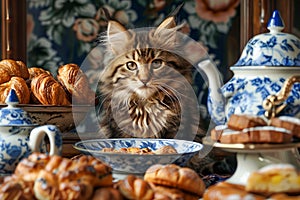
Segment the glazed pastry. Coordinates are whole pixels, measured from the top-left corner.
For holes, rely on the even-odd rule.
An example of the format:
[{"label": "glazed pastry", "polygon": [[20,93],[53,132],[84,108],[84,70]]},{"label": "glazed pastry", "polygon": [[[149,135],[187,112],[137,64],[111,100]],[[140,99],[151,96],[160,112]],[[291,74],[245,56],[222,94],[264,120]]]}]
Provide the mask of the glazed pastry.
[{"label": "glazed pastry", "polygon": [[156,149],[158,150],[153,151],[155,155],[156,154],[173,154],[178,153],[176,149],[172,146],[171,145],[167,145],[165,146],[161,146],[163,147]]},{"label": "glazed pastry", "polygon": [[147,181],[144,180],[133,175],[128,175],[124,180],[120,180],[118,184],[118,188],[122,195],[127,199],[133,200],[137,199],[142,200],[152,200],[154,195],[154,191],[153,190]]},{"label": "glazed pastry", "polygon": [[247,128],[259,126],[266,126],[267,124],[267,122],[262,118],[257,116],[242,114],[232,114],[229,119],[227,123],[227,125],[229,129],[238,130],[242,130],[245,128]]},{"label": "glazed pastry", "polygon": [[293,165],[289,164],[271,164],[261,168],[257,171],[251,173],[247,179],[246,188],[247,191],[252,192],[263,194],[267,194],[268,195],[278,193],[289,193],[300,194],[300,174]]},{"label": "glazed pastry", "polygon": [[95,190],[93,196],[91,200],[124,200],[124,198],[121,194],[119,190],[112,187],[103,187]]},{"label": "glazed pastry", "polygon": [[30,94],[29,89],[24,79],[20,77],[12,77],[10,80],[10,81],[0,84],[0,103],[5,103],[5,101],[9,93],[12,88],[14,89],[18,98],[20,104],[28,104],[30,100]]},{"label": "glazed pastry", "polygon": [[10,59],[4,59],[0,61],[0,71],[1,73],[0,84],[5,82],[9,81],[11,77],[20,77],[26,80],[29,78],[29,74],[27,66],[21,61],[17,61]]},{"label": "glazed pastry", "polygon": [[148,168],[146,172],[145,171],[144,180],[145,180],[152,183],[156,185],[160,185],[175,188],[177,188],[190,193],[197,195],[201,197],[205,189],[205,184],[204,182],[195,171],[189,168],[185,167],[181,167],[174,164],[170,164],[166,165],[157,164]]},{"label": "glazed pastry", "polygon": [[203,200],[230,200],[237,199],[244,200],[248,199],[255,200],[264,200],[267,198],[264,196],[250,193],[246,191],[245,192],[245,187],[241,185],[233,184],[226,182],[220,182],[207,188],[203,195]]},{"label": "glazed pastry", "polygon": [[281,127],[291,131],[293,135],[294,136],[300,138],[300,119],[293,117],[285,116],[281,116],[276,118],[271,118],[270,121],[270,125],[278,127]]},{"label": "glazed pastry", "polygon": [[86,76],[83,72],[78,65],[74,64],[70,63],[72,64],[67,64],[59,67],[57,76],[57,80],[61,83],[72,99],[72,101],[76,104],[90,104],[94,103],[95,95],[95,94],[90,88],[88,80]]},{"label": "glazed pastry", "polygon": [[32,80],[32,78],[41,74],[42,73],[47,73],[49,75],[53,75],[50,73],[51,72],[42,68],[34,67],[30,67],[32,68],[28,68],[29,75],[29,79]]},{"label": "glazed pastry", "polygon": [[219,140],[220,140],[221,143],[231,144],[236,143],[287,143],[292,141],[292,136],[291,132],[283,128],[280,128],[272,126],[267,126],[259,127],[261,126],[258,127],[246,128],[241,131],[235,131],[235,130],[224,132],[223,133]]},{"label": "glazed pastry", "polygon": [[152,187],[154,191],[154,199],[157,200],[199,200],[199,196],[198,195],[194,195],[190,193],[188,193],[176,188],[167,187],[159,185],[156,185],[152,184]]},{"label": "glazed pastry", "polygon": [[32,153],[29,157],[22,160],[17,166],[14,175],[27,182],[33,183],[33,188],[34,194],[37,199],[76,199],[80,200],[91,199],[95,187],[110,187],[113,185],[112,170],[110,166],[99,160],[90,156],[83,155],[73,160],[56,156],[51,156],[39,153]]},{"label": "glazed pastry", "polygon": [[4,181],[0,186],[0,199],[3,200],[20,200],[18,199],[27,200],[33,200],[37,199],[34,197],[33,188],[32,190],[33,186],[32,182],[27,182],[23,180],[16,176],[7,176],[9,177],[5,177]]},{"label": "glazed pastry", "polygon": [[300,200],[300,196],[298,195],[290,195],[283,193],[277,193],[279,194],[275,194],[269,197],[268,200]]},{"label": "glazed pastry", "polygon": [[50,75],[46,73],[42,73],[35,77],[31,80],[31,91],[33,94],[38,100],[40,102],[44,105],[62,105],[67,106],[65,105],[70,105],[70,101],[69,101],[66,93],[61,85]]}]

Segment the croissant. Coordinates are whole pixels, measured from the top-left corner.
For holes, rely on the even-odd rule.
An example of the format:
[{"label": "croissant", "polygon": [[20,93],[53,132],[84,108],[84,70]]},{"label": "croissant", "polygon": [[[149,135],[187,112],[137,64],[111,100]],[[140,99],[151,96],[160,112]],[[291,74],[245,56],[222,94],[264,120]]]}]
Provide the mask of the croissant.
[{"label": "croissant", "polygon": [[69,101],[66,93],[63,88],[54,78],[54,77],[46,73],[42,73],[32,78],[30,86],[32,93],[39,102],[44,105],[70,105],[70,101]]},{"label": "croissant", "polygon": [[9,93],[9,92],[12,88],[14,89],[19,100],[20,105],[21,104],[25,104],[29,103],[30,99],[30,92],[25,80],[23,78],[17,77],[12,77],[9,81],[4,83],[0,84],[0,103],[5,103],[5,101]]},{"label": "croissant", "polygon": [[30,67],[32,68],[28,68],[29,75],[29,79],[32,80],[32,78],[41,74],[42,73],[46,73],[50,75],[51,75],[51,72],[42,68],[34,67]]},{"label": "croissant", "polygon": [[86,76],[83,72],[78,65],[71,63],[72,64],[68,64],[60,66],[58,70],[57,79],[63,86],[65,89],[70,95],[75,103],[82,104],[92,104],[95,98],[95,94],[94,93],[89,86],[89,84],[88,80]]},{"label": "croissant", "polygon": [[0,84],[5,82],[9,81],[11,77],[20,77],[24,79],[25,80],[29,78],[29,74],[27,66],[21,61],[17,61],[10,59],[5,59],[0,61],[0,71],[1,75],[0,80]]}]

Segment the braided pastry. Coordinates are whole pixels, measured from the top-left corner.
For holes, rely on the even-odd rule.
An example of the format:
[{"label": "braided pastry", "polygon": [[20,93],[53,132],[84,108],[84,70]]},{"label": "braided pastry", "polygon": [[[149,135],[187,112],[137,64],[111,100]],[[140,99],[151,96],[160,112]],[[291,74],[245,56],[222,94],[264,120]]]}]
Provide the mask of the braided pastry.
[{"label": "braided pastry", "polygon": [[27,158],[22,160],[17,166],[14,174],[22,179],[22,180],[33,183],[33,188],[34,194],[37,199],[47,199],[52,200],[56,199],[63,200],[67,199],[78,200],[91,199],[95,187],[101,187],[112,186],[112,168],[99,160],[90,156],[81,156],[73,160],[65,158],[55,155],[56,156],[51,156],[39,153],[33,153]]},{"label": "braided pastry", "polygon": [[122,195],[128,199],[133,200],[137,199],[138,200],[149,200],[153,199],[154,193],[154,192],[149,183],[140,178],[137,177],[133,175],[128,175],[125,179],[120,181],[118,185],[118,188]]},{"label": "braided pastry", "polygon": [[78,65],[71,63],[72,64],[68,64],[60,66],[58,70],[57,79],[63,86],[72,98],[73,102],[77,103],[78,104],[91,104],[94,102],[95,96],[94,92],[90,89],[88,80],[86,76],[83,72]]},{"label": "braided pastry", "polygon": [[69,101],[66,93],[63,88],[54,78],[54,77],[46,73],[42,73],[37,76],[33,77],[31,81],[31,90],[33,94],[38,100],[40,102],[44,105],[70,105],[70,101]]},{"label": "braided pastry", "polygon": [[33,184],[31,182],[27,182],[23,180],[18,177],[13,175],[14,176],[11,176],[5,177],[4,181],[0,186],[0,199],[3,200],[20,200],[18,199],[27,200],[33,200],[35,199],[32,188],[33,188]]},{"label": "braided pastry", "polygon": [[10,59],[5,59],[0,61],[0,71],[1,75],[0,80],[0,84],[9,81],[11,77],[20,77],[24,79],[25,80],[29,78],[29,74],[27,66],[21,61],[17,61]]},{"label": "braided pastry", "polygon": [[10,90],[13,88],[15,91],[18,98],[20,104],[25,104],[29,103],[30,99],[30,92],[28,87],[27,86],[26,82],[23,78],[19,77],[12,77],[9,81],[4,83],[0,84],[0,103],[5,103],[5,101],[8,95]]}]

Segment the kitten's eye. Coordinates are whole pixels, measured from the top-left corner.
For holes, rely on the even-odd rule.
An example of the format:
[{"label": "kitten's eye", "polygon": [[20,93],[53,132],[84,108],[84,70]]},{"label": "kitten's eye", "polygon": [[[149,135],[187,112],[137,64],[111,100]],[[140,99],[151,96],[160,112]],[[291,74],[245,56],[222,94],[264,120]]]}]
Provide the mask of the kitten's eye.
[{"label": "kitten's eye", "polygon": [[137,68],[137,64],[134,62],[131,61],[126,63],[126,67],[130,70],[136,70]]},{"label": "kitten's eye", "polygon": [[154,60],[152,61],[152,65],[151,66],[155,69],[157,69],[161,67],[162,65],[162,63],[163,61],[159,59]]}]

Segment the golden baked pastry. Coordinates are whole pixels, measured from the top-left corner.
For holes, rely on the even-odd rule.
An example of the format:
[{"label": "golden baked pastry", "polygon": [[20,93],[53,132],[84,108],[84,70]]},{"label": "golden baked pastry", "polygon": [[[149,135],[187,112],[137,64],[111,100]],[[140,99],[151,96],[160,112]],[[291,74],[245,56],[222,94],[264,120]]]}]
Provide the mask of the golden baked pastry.
[{"label": "golden baked pastry", "polygon": [[166,187],[167,186],[155,185],[153,184],[151,185],[154,191],[154,199],[157,200],[199,200],[199,196],[198,195],[194,195],[190,193],[188,193],[176,188]]},{"label": "golden baked pastry", "polygon": [[121,194],[119,190],[112,187],[103,187],[95,190],[93,195],[91,199],[92,200],[124,200],[124,198]]},{"label": "golden baked pastry", "polygon": [[46,105],[69,105],[71,104],[69,100],[68,99],[67,95],[62,86],[50,75],[46,73],[42,73],[37,76],[33,77],[31,81],[31,91],[41,104]]},{"label": "golden baked pastry", "polygon": [[229,118],[227,125],[229,129],[238,130],[242,130],[245,128],[247,128],[259,126],[266,126],[267,124],[267,123],[263,118],[256,116],[244,114],[232,114]]},{"label": "golden baked pastry", "polygon": [[224,131],[219,139],[221,143],[231,144],[236,143],[287,143],[292,141],[292,136],[291,132],[285,129],[272,126],[258,126],[256,127],[250,128],[246,128],[241,131],[237,131],[233,130],[225,132],[226,131]]},{"label": "golden baked pastry", "polygon": [[296,137],[300,138],[300,119],[298,118],[286,116],[279,116],[281,117],[271,118],[270,121],[270,125],[278,127],[281,127],[291,131],[292,135]]},{"label": "golden baked pastry", "polygon": [[57,80],[62,84],[65,89],[69,94],[72,98],[73,103],[78,104],[90,104],[94,103],[95,98],[95,94],[91,89],[87,78],[83,71],[82,71],[78,65],[71,63],[69,64],[63,65],[58,68]]},{"label": "golden baked pastry", "polygon": [[195,171],[189,168],[185,167],[181,167],[177,165],[173,164],[164,165],[158,164],[154,165],[153,165],[147,169],[144,176],[144,180],[145,180],[152,183],[156,185],[160,185],[169,187],[173,188],[177,188],[189,193],[200,196],[201,197],[206,187],[204,182]]},{"label": "golden baked pastry", "polygon": [[137,154],[170,154],[177,153],[177,150],[173,147],[169,145],[167,145],[162,147],[161,147],[156,150],[152,151],[152,150],[148,148],[130,147],[117,149],[111,148],[104,148],[100,151],[105,152],[120,153]]},{"label": "golden baked pastry", "polygon": [[277,193],[289,193],[300,194],[300,174],[293,165],[289,164],[270,164],[250,174],[247,180],[246,187],[246,191],[269,195]]},{"label": "golden baked pastry", "polygon": [[27,86],[26,82],[23,78],[19,77],[12,77],[9,81],[4,83],[0,84],[0,103],[5,103],[5,101],[9,93],[12,88],[14,89],[18,98],[20,104],[25,104],[29,103],[30,99],[30,92],[28,87]]},{"label": "golden baked pastry", "polygon": [[29,75],[29,79],[32,80],[32,78],[41,74],[41,73],[45,73],[52,76],[51,72],[42,68],[36,67],[31,67],[29,68],[28,69]]},{"label": "golden baked pastry", "polygon": [[298,195],[290,195],[283,193],[278,193],[273,195],[272,195],[267,199],[270,200],[300,200],[300,196]]},{"label": "golden baked pastry", "polygon": [[147,181],[144,180],[133,175],[129,175],[124,179],[119,181],[118,186],[118,188],[122,195],[127,199],[134,200],[138,199],[139,200],[152,200],[154,195],[154,191],[153,190]]},{"label": "golden baked pastry", "polygon": [[0,74],[1,72],[0,80],[0,84],[9,81],[11,77],[20,77],[24,79],[25,80],[29,78],[29,74],[27,66],[21,61],[17,61],[10,59],[4,59],[0,61]]},{"label": "golden baked pastry", "polygon": [[207,188],[203,195],[203,200],[216,200],[235,199],[241,199],[261,200],[265,200],[266,198],[267,197],[250,193],[246,191],[245,192],[245,187],[241,185],[233,184],[226,182],[220,182]]},{"label": "golden baked pastry", "polygon": [[8,176],[7,178],[6,176],[3,182],[0,186],[0,199],[3,200],[16,200],[20,199],[25,200],[33,200],[35,199],[33,191],[33,183],[31,182],[27,182],[23,180],[16,176]]},{"label": "golden baked pastry", "polygon": [[73,160],[57,156],[51,156],[39,153],[32,153],[29,157],[22,160],[18,164],[14,173],[19,179],[33,184],[33,192],[36,198],[41,199],[74,199],[83,200],[91,199],[94,189],[98,187],[110,187],[113,185],[112,170],[110,166],[99,160],[90,156],[83,155]]}]

